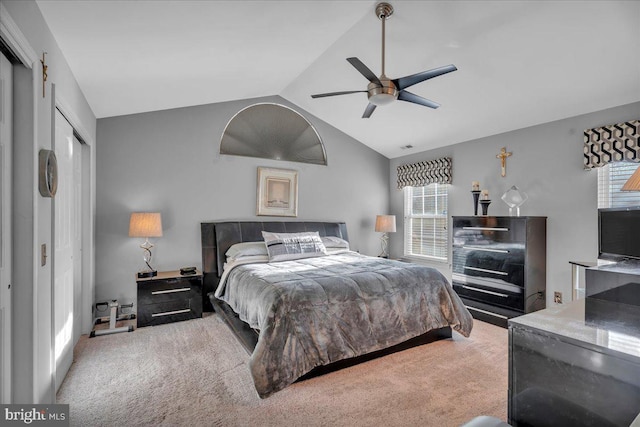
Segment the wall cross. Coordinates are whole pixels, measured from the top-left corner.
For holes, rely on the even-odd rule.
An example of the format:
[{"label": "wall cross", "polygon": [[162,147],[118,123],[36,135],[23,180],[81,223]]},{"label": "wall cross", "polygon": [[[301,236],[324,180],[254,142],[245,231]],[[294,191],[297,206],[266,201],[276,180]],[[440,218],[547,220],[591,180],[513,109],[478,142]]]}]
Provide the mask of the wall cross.
[{"label": "wall cross", "polygon": [[513,152],[508,152],[506,151],[506,147],[502,147],[500,153],[495,157],[501,160],[501,176],[504,177],[506,176],[506,163],[507,157],[511,156]]}]

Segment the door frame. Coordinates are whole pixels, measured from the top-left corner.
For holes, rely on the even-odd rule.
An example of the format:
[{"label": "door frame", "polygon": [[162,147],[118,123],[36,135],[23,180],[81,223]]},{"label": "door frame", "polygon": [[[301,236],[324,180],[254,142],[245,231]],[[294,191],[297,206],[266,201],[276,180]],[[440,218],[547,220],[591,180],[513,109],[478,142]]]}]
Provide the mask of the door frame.
[{"label": "door frame", "polygon": [[[0,39],[15,56],[20,64],[13,64],[14,77],[13,84],[13,90],[14,104],[16,97],[16,83],[15,72],[17,65],[25,68],[31,75],[33,82],[37,82],[39,73],[36,64],[38,64],[38,56],[27,39],[9,14],[4,3],[0,2]],[[14,375],[10,377],[8,391],[11,400],[5,403],[14,403],[17,394],[21,395],[30,394],[35,402],[36,396],[35,392],[37,380],[33,374],[24,379],[29,383],[24,387],[17,387],[15,373],[20,370],[23,375],[28,367],[33,373],[36,363],[36,338],[33,331],[28,331],[32,341],[28,345],[26,340],[22,340],[20,344],[21,348],[31,350],[31,354],[25,354],[20,366],[16,368],[16,340],[15,303],[16,299],[15,286],[12,286],[12,304],[11,369]],[[34,261],[36,244],[34,237],[37,229],[34,221],[29,231],[31,239],[27,237],[17,248],[15,238],[15,223],[12,223],[12,240],[10,250],[12,261],[12,282],[14,285],[17,279],[36,281],[37,273]],[[30,126],[35,129],[37,125],[37,110],[34,105],[30,119]],[[32,258],[26,257],[16,260],[16,250],[25,253],[28,248]],[[32,326],[36,324],[36,314],[34,310],[26,314]],[[37,137],[34,130],[30,138],[34,152],[37,145]],[[37,197],[33,193],[32,200],[33,211],[37,210],[38,202]],[[15,168],[12,170],[12,193],[15,192]],[[13,222],[16,206],[12,202],[10,215]],[[14,117],[13,135],[14,139],[17,131]],[[13,145],[12,160],[15,160],[16,147]],[[32,167],[36,170],[36,159]],[[15,198],[14,193],[11,198]],[[35,308],[35,298],[33,304]],[[13,108],[15,113],[15,104]]]},{"label": "door frame", "polygon": [[[2,177],[0,181],[0,197],[2,205],[0,209],[0,223],[2,238],[0,250],[2,252],[3,274],[7,280],[6,284],[0,278],[1,292],[5,296],[4,308],[0,307],[0,374],[2,378],[0,385],[0,404],[7,404],[12,402],[12,350],[13,330],[12,311],[13,307],[12,300],[12,248],[13,236],[12,227],[13,169],[12,165],[13,139],[12,123],[13,119],[13,102],[12,98],[13,90],[13,66],[4,54],[0,54],[9,64],[10,78],[0,82],[0,102],[1,106],[0,111],[1,119],[7,123],[7,130],[8,140],[4,146],[0,146],[0,161],[2,165]],[[8,99],[6,105],[4,99]]]}]

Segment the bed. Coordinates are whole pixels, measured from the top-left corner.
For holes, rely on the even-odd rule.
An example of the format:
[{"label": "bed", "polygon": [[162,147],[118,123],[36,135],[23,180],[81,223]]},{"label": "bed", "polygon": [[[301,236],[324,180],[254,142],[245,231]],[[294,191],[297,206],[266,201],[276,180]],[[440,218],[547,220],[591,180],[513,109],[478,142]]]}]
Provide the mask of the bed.
[{"label": "bed", "polygon": [[[474,321],[448,282],[437,270],[415,264],[362,255],[344,248],[342,242],[348,243],[346,224],[341,222],[278,222],[227,221],[201,223],[205,309],[216,311],[229,326],[250,355],[250,368],[258,396],[265,398],[302,378],[336,369],[393,351],[451,336],[452,329],[468,337]],[[280,259],[270,251],[267,258],[249,251],[246,258],[228,258],[227,254],[243,252],[249,247],[265,246],[279,248],[266,239],[285,239],[297,235],[312,236],[322,254]]]}]

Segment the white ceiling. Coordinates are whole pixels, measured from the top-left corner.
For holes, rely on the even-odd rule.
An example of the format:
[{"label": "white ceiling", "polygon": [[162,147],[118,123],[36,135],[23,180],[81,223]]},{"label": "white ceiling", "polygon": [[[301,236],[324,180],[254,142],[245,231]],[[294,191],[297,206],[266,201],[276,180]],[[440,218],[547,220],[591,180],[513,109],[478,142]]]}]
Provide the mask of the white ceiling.
[{"label": "white ceiling", "polygon": [[[97,118],[272,95],[279,95],[390,158],[634,102],[640,101],[640,1],[481,1],[390,1],[396,11],[386,23],[386,75],[395,78],[454,63],[459,70],[413,86],[409,91],[443,104],[436,110],[400,101],[376,109],[370,119],[360,119],[368,101],[364,93],[315,99],[310,94],[346,90],[366,90],[367,80],[344,59],[355,55],[379,76],[381,65],[381,22],[374,16],[376,1],[99,1],[38,0],[38,4]],[[400,149],[410,143],[414,149]]]}]

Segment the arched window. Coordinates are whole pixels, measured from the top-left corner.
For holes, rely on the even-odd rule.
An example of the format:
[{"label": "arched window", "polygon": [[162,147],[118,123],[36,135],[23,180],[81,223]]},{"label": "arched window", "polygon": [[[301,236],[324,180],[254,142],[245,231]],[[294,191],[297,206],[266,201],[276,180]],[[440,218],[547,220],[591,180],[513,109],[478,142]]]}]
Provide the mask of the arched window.
[{"label": "arched window", "polygon": [[240,111],[228,122],[222,135],[220,147],[220,154],[255,157],[323,165],[327,164],[325,148],[315,128],[298,112],[288,107],[272,103],[258,103],[245,108]]}]

